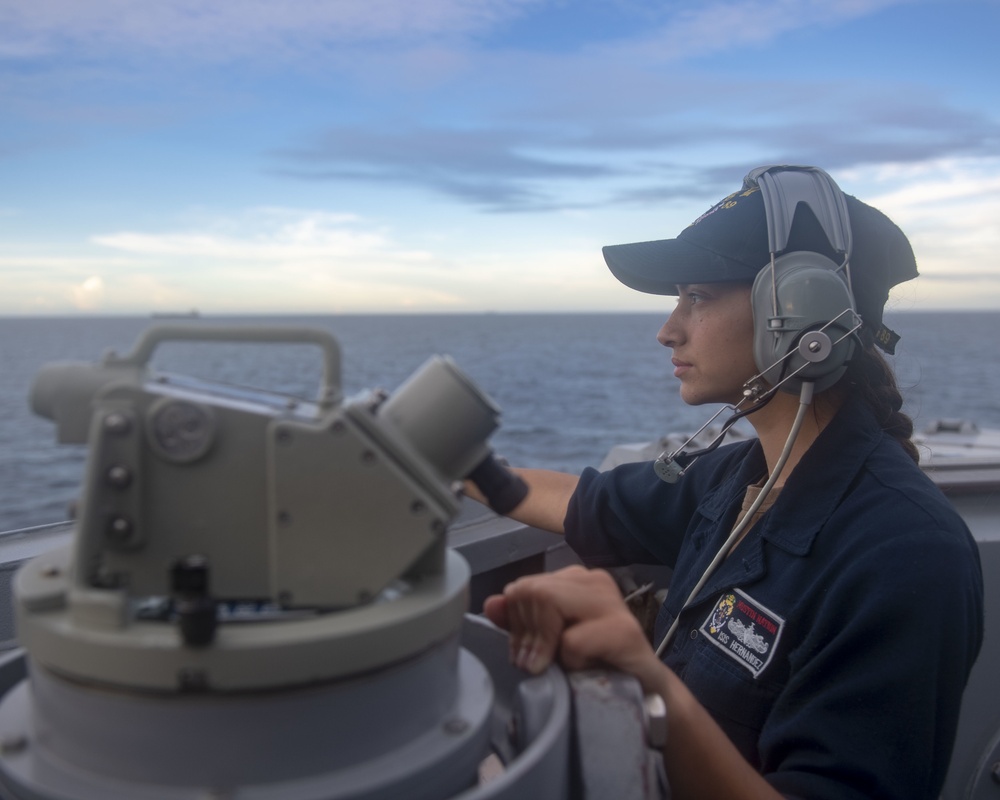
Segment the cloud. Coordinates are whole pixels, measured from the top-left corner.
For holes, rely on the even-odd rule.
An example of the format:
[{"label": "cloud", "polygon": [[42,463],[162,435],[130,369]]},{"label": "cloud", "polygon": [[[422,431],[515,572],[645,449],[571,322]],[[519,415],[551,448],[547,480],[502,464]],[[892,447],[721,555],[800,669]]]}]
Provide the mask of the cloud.
[{"label": "cloud", "polygon": [[[35,0],[29,3],[7,3],[0,6],[0,57],[14,59],[77,50],[107,54],[109,50],[196,55],[213,60],[258,55],[266,47],[270,59],[283,59],[305,51],[330,55],[329,46],[388,42],[419,47],[436,40],[460,40],[488,35],[522,19],[530,26],[532,14],[544,13],[550,18],[607,14],[605,0],[577,1],[569,4],[556,0],[378,0],[335,2],[328,0],[298,0],[293,4],[280,4],[267,0],[162,0],[152,3],[141,0]],[[627,49],[631,58],[669,59],[705,54],[740,44],[772,41],[788,31],[817,24],[833,24],[913,0],[732,0],[684,7],[656,2],[629,2],[613,8],[616,19],[628,19],[636,29],[654,32],[609,46]],[[562,31],[578,27],[563,23]]]},{"label": "cloud", "polygon": [[99,310],[110,314],[198,308],[209,313],[354,310],[373,311],[445,308],[456,303],[454,265],[428,251],[400,246],[388,231],[356,215],[313,210],[268,207],[250,209],[240,214],[206,217],[182,229],[154,231],[126,230],[91,236],[87,255],[63,255],[54,246],[47,255],[43,246],[32,246],[28,255],[0,251],[0,313],[61,313]]},{"label": "cloud", "polygon": [[93,236],[91,240],[94,244],[137,255],[161,257],[186,257],[224,261],[267,262],[289,262],[348,258],[358,260],[389,256],[397,260],[423,260],[427,254],[414,251],[403,251],[393,245],[385,233],[353,214],[274,208],[250,209],[241,216],[204,221],[202,229],[177,232],[151,233],[128,231]]},{"label": "cloud", "polygon": [[890,215],[908,235],[914,248],[922,274],[957,282],[988,279],[996,285],[1000,278],[997,254],[1000,250],[1000,229],[995,222],[1000,216],[1000,157],[971,159],[939,159],[916,165],[892,164],[881,167],[875,175],[885,190],[867,199]]},{"label": "cloud", "polygon": [[[391,131],[344,126],[330,129],[306,142],[269,152],[273,175],[316,181],[397,184],[430,190],[489,211],[528,212],[589,208],[619,204],[641,205],[683,198],[709,197],[730,186],[755,163],[816,163],[832,171],[889,163],[921,163],[946,157],[971,157],[994,153],[1000,137],[1000,124],[985,114],[964,111],[935,96],[842,84],[814,87],[810,98],[801,97],[802,88],[794,84],[769,88],[769,98],[778,107],[796,106],[796,121],[790,121],[745,99],[747,107],[710,125],[700,122],[700,112],[710,113],[719,99],[711,90],[673,114],[641,104],[612,123],[575,124],[573,120],[517,120],[502,126],[397,126]],[[727,159],[706,167],[705,149],[717,148]],[[761,95],[752,84],[736,86],[749,99]]]},{"label": "cloud", "polygon": [[34,0],[30,3],[7,3],[0,6],[0,56],[28,58],[50,53],[128,51],[152,54],[193,54],[212,60],[258,56],[266,48],[269,58],[281,59],[303,49],[317,51],[336,44],[423,40],[474,34],[528,10],[539,0],[409,0],[366,0],[362,2],[330,2],[326,0],[299,0],[293,4],[274,3],[270,0],[163,0],[153,3],[142,0]]},{"label": "cloud", "polygon": [[[274,152],[273,157],[289,165],[275,170],[278,175],[315,180],[358,181],[418,185],[493,210],[551,209],[551,186],[562,181],[582,181],[611,176],[615,170],[565,152],[553,152],[563,143],[550,133],[494,128],[472,130],[412,128],[389,133],[351,128],[329,130],[313,144]],[[538,187],[543,181],[548,188],[544,191]]]},{"label": "cloud", "polygon": [[613,44],[607,49],[610,56],[636,58],[653,63],[675,61],[690,57],[703,57],[735,48],[748,49],[771,42],[792,31],[819,25],[828,26],[870,14],[892,6],[915,2],[911,0],[730,0],[726,2],[712,2],[691,4],[678,11],[663,25],[655,28],[649,33],[626,44]]},{"label": "cloud", "polygon": [[[1000,125],[992,113],[966,110],[956,98],[879,73],[863,84],[837,71],[828,80],[798,79],[793,69],[766,79],[755,69],[699,72],[671,60],[780,36],[793,28],[833,25],[911,0],[847,0],[781,2],[726,2],[665,15],[653,33],[621,37],[604,44],[554,54],[500,49],[480,50],[437,88],[413,92],[400,89],[399,76],[415,73],[407,48],[361,59],[358,74],[366,70],[391,76],[383,86],[370,75],[364,78],[371,112],[364,124],[342,123],[268,151],[270,174],[314,181],[400,185],[425,189],[486,211],[527,212],[653,202],[716,194],[751,164],[773,162],[820,163],[833,170],[887,162],[910,162],[994,153],[1000,143]],[[439,107],[442,100],[447,108],[463,109],[463,116],[409,114],[411,108]],[[706,151],[719,154],[710,169]],[[386,108],[402,108],[400,115],[387,114]]]},{"label": "cloud", "polygon": [[77,286],[73,287],[71,291],[73,304],[76,309],[90,311],[99,308],[104,294],[104,287],[103,278],[96,276],[90,276]]},{"label": "cloud", "polygon": [[77,258],[36,254],[28,260],[0,254],[0,284],[9,279],[9,286],[0,286],[0,313],[141,313],[198,309],[204,314],[251,313],[370,313],[468,311],[551,310],[553,296],[568,299],[569,308],[636,308],[635,293],[613,283],[602,261],[599,246],[585,239],[536,247],[518,237],[501,248],[490,242],[454,247],[454,242],[437,241],[435,250],[415,249],[397,241],[393,232],[356,215],[287,208],[255,208],[236,215],[205,217],[180,229],[155,231],[125,230],[90,237],[91,255]]},{"label": "cloud", "polygon": [[[88,116],[133,127],[193,116],[255,101],[216,87],[195,68],[188,80],[176,80],[189,55],[219,60],[248,58],[253,72],[280,76],[294,95],[300,82],[282,71],[289,60],[309,65],[331,107],[328,117],[345,120],[262,149],[267,175],[314,182],[417,187],[488,212],[543,212],[713,196],[750,164],[771,161],[820,162],[832,170],[860,165],[996,152],[1000,127],[990,116],[962,111],[953,101],[913,87],[851,81],[799,84],[793,75],[770,82],[731,71],[724,79],[678,67],[678,60],[775,39],[794,29],[833,25],[913,0],[733,0],[703,4],[627,3],[613,15],[629,20],[598,44],[581,40],[563,51],[545,53],[491,38],[518,21],[527,28],[536,16],[586,14],[607,0],[565,4],[558,0],[374,0],[368,3],[303,0],[288,7],[265,0],[164,0],[155,4],[132,0],[42,0],[0,6],[0,46],[41,41],[61,55],[88,48],[86,87],[70,74],[72,90],[54,112],[31,99],[47,94],[28,79],[16,96],[31,117]],[[112,70],[112,53],[122,50],[174,60],[161,95],[130,82],[126,74],[111,79],[93,64]],[[87,86],[113,80],[123,100],[90,99]],[[707,148],[721,154],[712,169],[703,168]]]},{"label": "cloud", "polygon": [[[154,276],[174,287],[174,295],[201,299],[185,304],[213,312],[265,310],[332,311],[336,309],[362,311],[446,307],[458,301],[451,287],[450,265],[426,251],[398,246],[388,232],[355,215],[282,208],[257,208],[236,216],[204,220],[198,227],[166,232],[121,231],[92,237],[92,244],[146,260],[140,273]],[[121,298],[123,303],[142,304],[142,297]]]}]

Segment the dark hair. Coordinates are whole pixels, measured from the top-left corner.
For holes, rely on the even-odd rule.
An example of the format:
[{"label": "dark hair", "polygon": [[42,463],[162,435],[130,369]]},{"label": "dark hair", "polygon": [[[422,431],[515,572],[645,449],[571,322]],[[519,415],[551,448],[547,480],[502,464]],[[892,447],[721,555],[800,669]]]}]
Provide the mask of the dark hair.
[{"label": "dark hair", "polygon": [[838,384],[846,391],[858,392],[872,410],[883,430],[897,441],[915,462],[919,464],[919,453],[911,438],[914,426],[911,418],[901,411],[903,400],[893,370],[872,343],[862,348],[858,348],[848,365],[845,375]]}]

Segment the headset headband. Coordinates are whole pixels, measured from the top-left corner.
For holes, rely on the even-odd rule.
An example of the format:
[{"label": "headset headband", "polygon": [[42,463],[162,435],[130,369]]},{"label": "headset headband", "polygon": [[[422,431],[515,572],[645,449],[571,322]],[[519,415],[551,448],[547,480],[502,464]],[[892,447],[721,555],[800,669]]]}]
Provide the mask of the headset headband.
[{"label": "headset headband", "polygon": [[755,168],[744,179],[744,189],[759,188],[765,205],[768,228],[769,249],[772,254],[779,254],[786,249],[797,206],[803,202],[809,206],[834,249],[849,259],[852,247],[851,227],[845,197],[833,179],[823,170],[815,167],[787,165],[772,165]]}]

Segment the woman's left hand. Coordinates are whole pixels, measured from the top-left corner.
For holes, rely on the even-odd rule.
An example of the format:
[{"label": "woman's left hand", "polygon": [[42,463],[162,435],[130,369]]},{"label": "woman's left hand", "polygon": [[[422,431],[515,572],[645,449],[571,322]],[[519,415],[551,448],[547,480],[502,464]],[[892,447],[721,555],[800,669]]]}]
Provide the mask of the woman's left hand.
[{"label": "woman's left hand", "polygon": [[614,667],[637,678],[645,692],[659,694],[667,704],[668,732],[664,756],[673,799],[709,797],[747,798],[780,800],[780,796],[745,759],[678,677],[660,661],[610,575],[603,571],[572,567],[557,572],[528,576],[509,584],[502,594],[487,598],[484,610],[489,619],[510,632],[511,660],[534,674],[543,671],[556,659],[568,670],[596,667]]}]

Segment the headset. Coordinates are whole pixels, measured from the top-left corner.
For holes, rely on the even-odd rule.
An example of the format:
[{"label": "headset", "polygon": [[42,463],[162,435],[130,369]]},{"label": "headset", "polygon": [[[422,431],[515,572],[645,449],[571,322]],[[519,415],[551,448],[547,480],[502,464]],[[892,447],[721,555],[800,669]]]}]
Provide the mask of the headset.
[{"label": "headset", "polygon": [[[754,355],[760,378],[795,395],[805,380],[813,381],[816,393],[834,385],[842,376],[855,347],[854,333],[861,327],[852,292],[850,270],[852,235],[846,200],[836,183],[820,168],[798,166],[767,166],[754,169],[744,178],[744,190],[759,189],[764,202],[771,259],[757,274],[751,294],[754,322]],[[807,210],[813,215],[840,262],[812,250],[786,252],[794,223]]]},{"label": "headset", "polygon": [[[761,266],[751,291],[754,327],[753,351],[758,374],[745,383],[743,397],[712,443],[695,453],[684,453],[684,448],[727,408],[723,408],[675,452],[661,455],[654,464],[655,473],[667,483],[676,483],[695,459],[719,446],[732,424],[765,405],[779,389],[799,396],[799,407],[780,456],[753,505],[740,518],[688,596],[655,652],[661,657],[678,629],[682,611],[690,604],[741,538],[786,466],[814,393],[832,386],[843,375],[855,346],[855,333],[861,326],[850,282],[851,230],[845,197],[830,176],[816,167],[790,166],[765,166],[752,170],[744,179],[744,191],[761,190],[767,220],[770,263]],[[796,250],[786,252],[797,214],[802,213],[803,203],[819,225],[840,263],[816,251]]]}]

